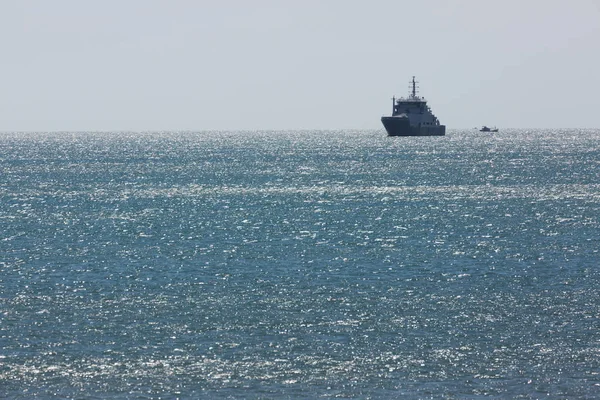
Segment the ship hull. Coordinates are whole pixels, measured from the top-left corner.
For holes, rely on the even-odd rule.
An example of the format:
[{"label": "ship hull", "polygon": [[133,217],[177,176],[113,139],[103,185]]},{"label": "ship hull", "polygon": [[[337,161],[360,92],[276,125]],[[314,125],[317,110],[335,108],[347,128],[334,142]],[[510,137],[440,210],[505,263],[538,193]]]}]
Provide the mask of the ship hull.
[{"label": "ship hull", "polygon": [[411,126],[408,118],[389,117],[382,117],[381,120],[389,136],[445,136],[445,125],[429,126]]}]

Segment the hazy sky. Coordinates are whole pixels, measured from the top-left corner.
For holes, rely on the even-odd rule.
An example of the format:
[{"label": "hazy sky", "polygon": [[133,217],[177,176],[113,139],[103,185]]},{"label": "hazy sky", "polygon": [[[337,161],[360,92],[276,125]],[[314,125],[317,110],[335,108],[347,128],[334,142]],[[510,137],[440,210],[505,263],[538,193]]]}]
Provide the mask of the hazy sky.
[{"label": "hazy sky", "polygon": [[450,128],[470,128],[484,124],[518,128],[600,127],[600,0],[446,0],[371,0],[367,1],[349,0],[206,0],[0,0],[0,131],[113,130],[355,129],[381,129],[380,116],[391,112],[391,95],[407,95],[409,78],[415,75],[436,116]]}]

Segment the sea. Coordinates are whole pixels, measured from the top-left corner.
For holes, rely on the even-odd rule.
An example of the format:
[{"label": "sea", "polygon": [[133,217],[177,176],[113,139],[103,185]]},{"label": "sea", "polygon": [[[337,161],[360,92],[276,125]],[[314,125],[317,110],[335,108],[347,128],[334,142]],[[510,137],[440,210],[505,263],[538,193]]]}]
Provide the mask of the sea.
[{"label": "sea", "polygon": [[600,399],[600,129],[504,129],[495,134],[470,130],[450,130],[444,137],[387,137],[383,130],[147,132],[0,132],[0,398],[15,399],[518,399]]}]

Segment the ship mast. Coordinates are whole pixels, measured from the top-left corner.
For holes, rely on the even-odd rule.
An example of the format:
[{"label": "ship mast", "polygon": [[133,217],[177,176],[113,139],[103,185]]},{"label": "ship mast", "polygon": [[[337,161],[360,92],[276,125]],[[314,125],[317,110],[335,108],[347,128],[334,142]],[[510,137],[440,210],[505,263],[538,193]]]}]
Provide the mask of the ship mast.
[{"label": "ship mast", "polygon": [[417,98],[416,94],[417,88],[416,84],[417,82],[415,80],[415,76],[413,76],[412,79],[411,84],[412,88],[412,92],[410,97],[413,99]]}]

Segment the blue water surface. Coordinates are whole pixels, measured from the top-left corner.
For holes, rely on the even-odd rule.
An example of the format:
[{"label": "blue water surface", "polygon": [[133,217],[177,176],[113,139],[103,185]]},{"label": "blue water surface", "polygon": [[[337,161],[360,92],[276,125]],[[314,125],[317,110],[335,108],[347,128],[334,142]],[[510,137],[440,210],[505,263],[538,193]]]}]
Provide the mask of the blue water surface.
[{"label": "blue water surface", "polygon": [[600,397],[600,130],[506,130],[493,134],[454,130],[444,137],[390,138],[379,131],[358,131],[1,133],[0,147],[0,398],[446,398],[469,399],[493,398],[554,399]]}]

